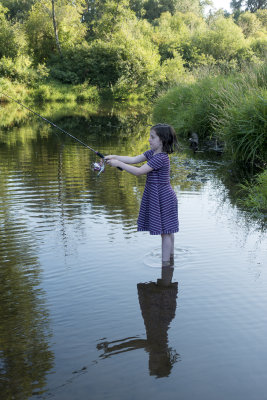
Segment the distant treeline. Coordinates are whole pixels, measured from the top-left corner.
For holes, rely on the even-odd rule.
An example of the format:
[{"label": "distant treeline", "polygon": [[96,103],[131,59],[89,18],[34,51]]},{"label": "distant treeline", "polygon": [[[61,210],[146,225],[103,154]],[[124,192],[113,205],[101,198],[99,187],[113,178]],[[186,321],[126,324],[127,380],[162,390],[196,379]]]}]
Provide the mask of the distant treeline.
[{"label": "distant treeline", "polygon": [[267,44],[267,18],[266,1],[232,1],[232,14],[222,10],[205,14],[205,8],[211,1],[184,0],[21,0],[0,0],[0,84],[4,86],[11,82],[39,90],[39,100],[49,99],[50,91],[41,86],[53,81],[62,84],[83,85],[79,90],[82,100],[82,91],[85,98],[91,98],[94,91],[86,95],[89,86],[105,93],[110,93],[114,98],[121,99],[134,95],[145,98],[152,96],[167,87],[192,79],[200,69],[208,71],[218,70],[222,73],[242,70],[243,66],[250,63],[261,64],[265,61]]}]

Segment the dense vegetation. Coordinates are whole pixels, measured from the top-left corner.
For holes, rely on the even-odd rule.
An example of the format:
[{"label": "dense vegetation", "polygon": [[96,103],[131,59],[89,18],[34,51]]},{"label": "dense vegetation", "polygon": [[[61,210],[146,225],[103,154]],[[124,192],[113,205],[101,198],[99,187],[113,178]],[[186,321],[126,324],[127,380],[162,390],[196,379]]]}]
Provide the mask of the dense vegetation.
[{"label": "dense vegetation", "polygon": [[204,17],[205,6],[210,1],[165,0],[44,0],[0,0],[0,74],[2,87],[5,78],[17,83],[39,90],[37,98],[48,100],[51,91],[44,88],[46,84],[53,81],[61,84],[84,85],[78,89],[91,99],[96,90],[89,90],[89,86],[97,89],[118,99],[124,99],[134,94],[146,98],[156,93],[161,89],[193,78],[195,69],[216,67],[225,72],[234,70],[239,71],[245,63],[263,63],[266,49],[267,10],[259,3],[255,11],[251,6],[251,1],[246,3],[247,11],[240,12],[241,2],[233,2],[233,12],[232,16],[221,10]]},{"label": "dense vegetation", "polygon": [[[181,135],[186,136],[192,132],[197,132],[201,139],[214,139],[223,144],[230,157],[240,166],[265,169],[266,163],[266,77],[267,17],[266,0],[235,0],[231,1],[232,13],[221,10],[205,14],[205,8],[212,1],[182,0],[0,0],[0,89],[24,101],[98,102],[100,98],[112,98],[119,101],[133,99],[153,100],[162,95],[155,107],[154,119],[172,123]],[[0,101],[8,101],[1,94]]]}]

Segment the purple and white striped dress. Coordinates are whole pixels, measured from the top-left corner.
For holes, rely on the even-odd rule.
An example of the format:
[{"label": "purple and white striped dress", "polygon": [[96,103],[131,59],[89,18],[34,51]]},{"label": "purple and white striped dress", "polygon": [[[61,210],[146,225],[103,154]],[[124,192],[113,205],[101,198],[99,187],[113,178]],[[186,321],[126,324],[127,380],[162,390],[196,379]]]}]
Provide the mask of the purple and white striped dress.
[{"label": "purple and white striped dress", "polygon": [[170,163],[168,155],[169,154],[163,153],[154,154],[153,150],[150,150],[143,153],[148,161],[147,163],[153,170],[147,174],[147,178],[141,204],[137,223],[138,227],[138,231],[149,231],[151,235],[167,234],[174,233],[179,231],[178,212],[178,204],[176,195],[170,184]]}]

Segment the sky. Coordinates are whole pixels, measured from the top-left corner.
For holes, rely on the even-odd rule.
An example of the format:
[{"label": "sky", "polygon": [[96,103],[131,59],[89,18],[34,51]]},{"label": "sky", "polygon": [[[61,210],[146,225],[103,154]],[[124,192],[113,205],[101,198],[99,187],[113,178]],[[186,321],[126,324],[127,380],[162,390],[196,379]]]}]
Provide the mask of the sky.
[{"label": "sky", "polygon": [[231,11],[230,4],[231,0],[227,1],[229,0],[213,0],[214,6],[214,8],[218,9],[222,8],[228,10],[226,11]]}]

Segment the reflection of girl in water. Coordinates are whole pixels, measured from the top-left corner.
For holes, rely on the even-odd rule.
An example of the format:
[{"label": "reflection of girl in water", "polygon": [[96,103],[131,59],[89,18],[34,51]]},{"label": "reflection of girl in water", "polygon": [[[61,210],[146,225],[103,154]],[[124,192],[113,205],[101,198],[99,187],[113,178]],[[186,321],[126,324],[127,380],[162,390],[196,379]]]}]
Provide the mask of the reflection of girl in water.
[{"label": "reflection of girl in water", "polygon": [[133,350],[143,348],[149,353],[149,367],[150,375],[156,376],[157,378],[169,376],[173,364],[178,361],[179,355],[168,346],[168,331],[170,323],[175,316],[177,292],[178,292],[178,282],[171,283],[173,268],[164,267],[162,270],[162,278],[156,283],[152,282],[146,283],[139,283],[137,286],[139,302],[146,330],[147,339],[145,340],[135,337],[131,337],[121,340],[110,342],[103,342],[98,344],[98,349],[104,351],[100,358],[106,358],[116,354]]},{"label": "reflection of girl in water", "polygon": [[[162,261],[165,266],[173,265],[174,251],[174,233],[179,231],[178,220],[178,208],[176,195],[170,184],[170,163],[168,154],[172,153],[177,142],[175,131],[170,125],[164,124],[157,124],[151,128],[149,142],[151,149],[140,155],[134,157],[111,155],[105,157],[108,164],[114,167],[118,167],[136,176],[147,174],[147,180],[141,204],[138,220],[138,231],[148,231],[153,235],[161,235],[162,239]],[[136,164],[143,162],[147,162],[139,168],[128,164]]]}]

